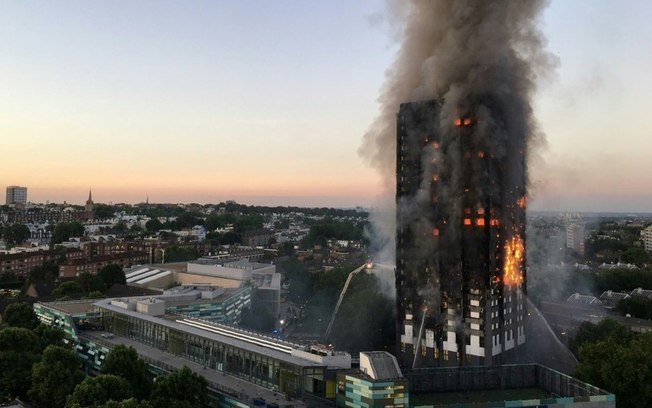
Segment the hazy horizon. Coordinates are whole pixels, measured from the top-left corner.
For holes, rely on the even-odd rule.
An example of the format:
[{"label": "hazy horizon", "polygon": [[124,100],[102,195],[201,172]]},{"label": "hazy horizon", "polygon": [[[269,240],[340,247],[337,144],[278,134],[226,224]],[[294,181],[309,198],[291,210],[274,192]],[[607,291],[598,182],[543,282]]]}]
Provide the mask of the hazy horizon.
[{"label": "hazy horizon", "polygon": [[[250,204],[342,207],[371,206],[379,200],[392,200],[376,173],[358,155],[362,137],[376,115],[381,84],[397,50],[384,1],[308,3],[285,0],[271,4],[250,1],[93,3],[77,0],[57,4],[38,1],[4,2],[0,5],[0,128],[4,155],[0,165],[0,185],[28,186],[28,200],[84,204],[91,186],[95,202],[195,202],[218,202],[230,199]],[[548,39],[548,49],[560,62],[550,78],[539,78],[534,111],[548,144],[536,152],[531,167],[531,206],[532,210],[641,212],[652,211],[652,172],[649,163],[649,137],[652,129],[646,109],[652,85],[647,69],[652,61],[652,27],[645,18],[652,12],[652,4],[641,0],[621,2],[600,1],[550,2],[540,26]]]}]

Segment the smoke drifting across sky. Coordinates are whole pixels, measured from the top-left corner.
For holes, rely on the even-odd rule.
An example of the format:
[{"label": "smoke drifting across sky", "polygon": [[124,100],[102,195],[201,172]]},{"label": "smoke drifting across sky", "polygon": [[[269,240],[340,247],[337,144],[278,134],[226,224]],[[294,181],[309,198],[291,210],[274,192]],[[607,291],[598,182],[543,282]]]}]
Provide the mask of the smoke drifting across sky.
[{"label": "smoke drifting across sky", "polygon": [[[380,172],[388,194],[393,195],[395,183],[396,141],[396,114],[401,103],[434,99],[443,101],[441,117],[453,121],[454,116],[470,114],[482,121],[493,154],[509,156],[510,151],[525,149],[530,157],[543,142],[543,138],[537,128],[531,104],[538,77],[545,74],[557,61],[545,51],[545,40],[539,27],[539,19],[548,1],[409,0],[403,1],[388,1],[389,20],[395,24],[400,48],[395,61],[386,74],[386,80],[379,97],[380,111],[365,135],[360,151],[361,156]],[[394,233],[394,212],[390,209],[374,216],[376,234],[385,234],[385,244]],[[510,177],[523,177],[527,172],[526,163],[509,164]]]}]

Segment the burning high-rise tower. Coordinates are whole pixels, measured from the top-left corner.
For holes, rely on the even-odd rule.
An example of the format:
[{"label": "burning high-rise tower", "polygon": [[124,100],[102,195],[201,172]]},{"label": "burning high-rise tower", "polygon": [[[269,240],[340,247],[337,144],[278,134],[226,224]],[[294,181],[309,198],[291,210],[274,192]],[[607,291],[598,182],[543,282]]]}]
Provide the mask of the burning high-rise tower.
[{"label": "burning high-rise tower", "polygon": [[447,116],[443,104],[437,101],[407,103],[400,106],[397,125],[397,229],[396,252],[397,328],[399,362],[404,366],[415,367],[467,365],[492,365],[507,361],[525,341],[524,322],[524,299],[525,281],[523,236],[525,217],[525,153],[522,138],[501,144],[499,135],[492,134],[500,114],[500,104],[491,106],[492,101],[469,98],[470,107],[460,106]]},{"label": "burning high-rise tower", "polygon": [[[545,50],[545,40],[539,28],[539,19],[548,1],[403,0],[393,2],[391,21],[402,23],[397,33],[401,43],[396,60],[387,71],[387,79],[380,96],[380,112],[366,134],[361,152],[383,175],[389,189],[396,187],[396,215],[374,214],[375,231],[384,234],[376,241],[382,259],[391,258],[396,248],[397,354],[402,367],[415,367],[500,364],[518,356],[524,343],[525,289],[524,230],[527,178],[526,158],[539,138],[531,102],[538,80],[555,62]],[[396,236],[396,245],[384,245]]]}]

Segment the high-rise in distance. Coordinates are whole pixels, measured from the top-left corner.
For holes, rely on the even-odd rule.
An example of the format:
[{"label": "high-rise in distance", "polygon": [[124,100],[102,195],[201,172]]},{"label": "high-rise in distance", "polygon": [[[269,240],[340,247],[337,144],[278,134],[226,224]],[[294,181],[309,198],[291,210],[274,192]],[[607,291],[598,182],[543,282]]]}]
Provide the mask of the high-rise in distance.
[{"label": "high-rise in distance", "polygon": [[27,188],[18,186],[8,186],[6,189],[6,205],[16,204],[19,205],[25,205],[27,202]]},{"label": "high-rise in distance", "polygon": [[524,318],[526,314],[525,305],[524,231],[525,219],[525,148],[517,143],[496,143],[500,135],[492,135],[492,123],[478,110],[460,108],[456,112],[444,111],[441,101],[402,103],[397,118],[396,186],[397,216],[396,255],[397,355],[402,367],[416,368],[441,366],[496,365],[511,361],[525,342]]}]

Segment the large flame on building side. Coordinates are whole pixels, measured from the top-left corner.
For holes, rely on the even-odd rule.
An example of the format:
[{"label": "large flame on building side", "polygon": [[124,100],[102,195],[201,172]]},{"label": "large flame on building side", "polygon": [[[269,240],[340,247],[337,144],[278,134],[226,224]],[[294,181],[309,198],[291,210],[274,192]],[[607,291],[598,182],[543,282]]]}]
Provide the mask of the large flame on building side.
[{"label": "large flame on building side", "polygon": [[517,234],[513,236],[504,243],[504,285],[517,285],[523,282],[524,245],[524,242],[521,236]]}]

